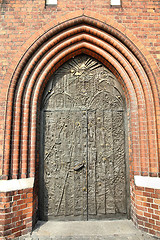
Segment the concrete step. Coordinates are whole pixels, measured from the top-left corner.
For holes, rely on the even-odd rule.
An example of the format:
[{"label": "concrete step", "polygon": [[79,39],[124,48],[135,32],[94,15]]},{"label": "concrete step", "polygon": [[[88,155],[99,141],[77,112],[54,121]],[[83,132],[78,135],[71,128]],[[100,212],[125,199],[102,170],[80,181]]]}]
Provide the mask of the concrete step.
[{"label": "concrete step", "polygon": [[51,221],[45,222],[39,221],[36,226],[33,232],[29,235],[24,237],[20,237],[19,240],[56,240],[112,240],[153,240],[157,239],[137,229],[134,225],[131,220],[114,220],[112,221],[79,221],[61,222]]}]

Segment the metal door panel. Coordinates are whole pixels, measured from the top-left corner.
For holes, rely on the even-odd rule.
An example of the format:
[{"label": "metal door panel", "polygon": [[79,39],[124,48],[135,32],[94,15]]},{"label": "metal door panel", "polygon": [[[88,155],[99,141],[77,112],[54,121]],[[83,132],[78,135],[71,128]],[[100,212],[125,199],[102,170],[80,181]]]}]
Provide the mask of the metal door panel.
[{"label": "metal door panel", "polygon": [[66,220],[100,218],[126,214],[126,175],[125,160],[124,111],[123,92],[120,85],[114,75],[99,62],[85,55],[75,57],[65,64],[58,70],[50,81],[45,91],[42,103],[43,120],[42,129],[43,134],[42,153],[42,167],[44,170],[43,183],[44,195],[41,194],[43,215],[47,218],[59,219]]},{"label": "metal door panel", "polygon": [[[96,111],[88,111],[88,152],[90,153],[88,157],[88,210],[89,218],[96,218],[100,216],[105,215],[109,213],[115,213],[113,190],[112,191],[111,185],[113,177],[113,151],[112,128],[112,112],[110,111],[94,110]],[[94,204],[95,208],[93,212],[93,201],[95,202]],[[96,157],[92,158],[92,153]],[[94,192],[89,190],[94,188]],[[94,174],[92,174],[93,170],[94,168]],[[91,133],[92,139],[90,136]],[[94,177],[94,182],[93,180]]]},{"label": "metal door panel", "polygon": [[96,197],[95,195],[96,200],[97,210],[96,208],[97,215],[104,214],[105,214],[105,163],[103,160],[103,159],[105,156],[105,135],[103,117],[103,111],[99,110],[98,110],[96,111],[95,112],[95,123],[96,129],[95,127],[96,143],[96,150],[97,154],[96,163]]},{"label": "metal door panel", "polygon": [[125,166],[125,161],[124,134],[124,129],[123,131],[124,125],[124,112],[117,111],[113,111],[113,137],[114,157],[114,179],[115,193],[114,195],[116,212],[122,213],[125,214],[126,212],[126,182],[125,175],[126,171]]},{"label": "metal door panel", "polygon": [[88,214],[96,215],[97,213],[97,204],[95,196],[96,196],[96,163],[97,159],[96,140],[96,133],[95,135],[96,128],[95,119],[96,121],[95,115],[95,111],[92,111],[88,112],[88,137],[87,135],[88,141],[88,181]]},{"label": "metal door panel", "polygon": [[49,112],[45,112],[46,125],[45,130],[44,139],[44,170],[45,200],[45,215],[51,218],[57,217],[61,217],[62,220],[64,216],[68,216],[72,217],[77,216],[87,216],[87,191],[85,191],[87,183],[86,178],[86,168],[84,167],[77,171],[74,170],[75,166],[79,164],[87,161],[86,156],[86,138],[87,124],[86,114],[76,111],[64,110],[58,111]]}]

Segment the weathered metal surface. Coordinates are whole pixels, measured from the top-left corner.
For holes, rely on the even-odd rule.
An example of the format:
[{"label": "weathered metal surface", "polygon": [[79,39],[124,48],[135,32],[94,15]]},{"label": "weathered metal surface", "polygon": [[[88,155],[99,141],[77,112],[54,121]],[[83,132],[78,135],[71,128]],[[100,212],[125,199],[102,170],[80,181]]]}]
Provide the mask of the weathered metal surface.
[{"label": "weathered metal surface", "polygon": [[46,89],[43,100],[43,135],[44,147],[42,157],[44,160],[43,189],[44,193],[43,200],[44,210],[44,216],[50,216],[57,219],[83,219],[112,216],[126,213],[126,180],[125,157],[124,122],[124,103],[121,88],[117,80],[112,73],[97,61],[85,55],[81,55],[72,59],[61,67],[54,75],[50,81]]}]

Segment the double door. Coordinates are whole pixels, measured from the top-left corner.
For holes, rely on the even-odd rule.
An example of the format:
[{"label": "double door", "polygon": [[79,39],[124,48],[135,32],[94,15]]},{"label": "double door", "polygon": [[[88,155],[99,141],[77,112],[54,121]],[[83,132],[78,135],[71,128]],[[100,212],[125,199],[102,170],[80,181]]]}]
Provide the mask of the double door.
[{"label": "double door", "polygon": [[43,157],[44,155],[43,170],[43,182],[42,186],[43,196],[43,219],[68,220],[78,220],[99,219],[122,216],[126,214],[126,178],[124,142],[124,115],[123,111],[110,109],[111,110],[100,109],[92,110],[66,109],[49,110],[44,111],[44,123],[45,127],[43,140],[44,144]]}]

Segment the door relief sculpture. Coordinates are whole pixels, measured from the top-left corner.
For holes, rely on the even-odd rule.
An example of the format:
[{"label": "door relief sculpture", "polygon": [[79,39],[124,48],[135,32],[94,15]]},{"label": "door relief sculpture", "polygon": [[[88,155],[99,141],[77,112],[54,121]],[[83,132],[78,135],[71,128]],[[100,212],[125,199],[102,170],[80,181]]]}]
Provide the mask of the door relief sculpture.
[{"label": "door relief sculpture", "polygon": [[41,213],[44,219],[76,220],[99,219],[110,217],[122,216],[126,214],[126,178],[125,155],[124,116],[125,109],[124,104],[123,93],[120,85],[114,75],[99,62],[86,55],[80,55],[70,60],[57,70],[47,86],[44,95],[42,105],[42,143],[43,148],[42,153],[42,167],[43,169],[41,197],[42,201]]}]

